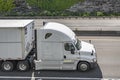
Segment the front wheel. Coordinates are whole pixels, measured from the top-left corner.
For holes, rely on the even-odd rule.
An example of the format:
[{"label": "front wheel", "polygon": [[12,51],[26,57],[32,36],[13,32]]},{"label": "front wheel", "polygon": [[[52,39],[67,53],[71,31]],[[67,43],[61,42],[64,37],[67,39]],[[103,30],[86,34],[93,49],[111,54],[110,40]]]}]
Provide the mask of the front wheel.
[{"label": "front wheel", "polygon": [[30,66],[28,62],[29,61],[19,61],[17,64],[17,70],[21,71],[25,71],[29,70]]},{"label": "front wheel", "polygon": [[78,64],[77,69],[80,71],[84,71],[82,72],[89,70],[90,68],[90,67],[89,63],[85,62],[81,62],[79,63]]}]

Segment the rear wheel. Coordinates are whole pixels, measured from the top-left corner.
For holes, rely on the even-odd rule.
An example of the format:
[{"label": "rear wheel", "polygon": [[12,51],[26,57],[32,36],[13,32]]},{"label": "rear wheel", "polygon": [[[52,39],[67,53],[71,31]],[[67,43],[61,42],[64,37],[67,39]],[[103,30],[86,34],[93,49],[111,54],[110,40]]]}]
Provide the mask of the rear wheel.
[{"label": "rear wheel", "polygon": [[25,71],[29,70],[30,66],[28,62],[29,61],[19,61],[17,64],[17,70],[21,71]]},{"label": "rear wheel", "polygon": [[84,71],[82,72],[89,70],[90,68],[89,63],[85,62],[82,62],[78,63],[77,69],[80,71]]},{"label": "rear wheel", "polygon": [[0,60],[0,70],[1,68],[2,60],[1,62]]},{"label": "rear wheel", "polygon": [[4,71],[12,71],[14,67],[13,63],[10,61],[4,61],[1,65],[1,70]]}]

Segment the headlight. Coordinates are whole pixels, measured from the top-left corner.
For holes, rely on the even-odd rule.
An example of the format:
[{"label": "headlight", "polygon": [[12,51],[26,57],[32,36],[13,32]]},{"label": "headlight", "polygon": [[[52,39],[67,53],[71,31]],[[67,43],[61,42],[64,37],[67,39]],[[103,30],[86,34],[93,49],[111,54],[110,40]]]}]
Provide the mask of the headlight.
[{"label": "headlight", "polygon": [[93,62],[97,62],[97,59],[95,58],[94,57]]}]

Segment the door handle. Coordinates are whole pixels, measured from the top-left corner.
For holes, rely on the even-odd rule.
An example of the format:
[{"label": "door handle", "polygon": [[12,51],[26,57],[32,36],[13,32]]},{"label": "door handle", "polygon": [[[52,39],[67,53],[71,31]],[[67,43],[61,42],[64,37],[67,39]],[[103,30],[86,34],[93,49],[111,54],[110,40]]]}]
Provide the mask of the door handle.
[{"label": "door handle", "polygon": [[66,55],[64,55],[64,59],[66,59]]}]

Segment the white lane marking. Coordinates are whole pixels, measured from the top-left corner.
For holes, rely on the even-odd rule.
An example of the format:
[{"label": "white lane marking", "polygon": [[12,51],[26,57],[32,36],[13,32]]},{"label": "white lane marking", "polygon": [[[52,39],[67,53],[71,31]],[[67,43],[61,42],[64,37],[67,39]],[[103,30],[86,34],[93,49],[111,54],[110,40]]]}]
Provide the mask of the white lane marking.
[{"label": "white lane marking", "polygon": [[33,70],[31,80],[35,80],[34,73],[34,72]]},{"label": "white lane marking", "polygon": [[95,41],[120,41],[120,39],[84,39],[80,38],[82,39],[78,38],[81,40],[83,40],[90,41],[88,40]]},{"label": "white lane marking", "polygon": [[[31,79],[32,78],[30,77],[26,77],[18,76],[20,77],[14,76],[0,76],[0,80],[2,78],[3,79],[7,78],[12,79],[29,79],[34,80],[37,79],[39,80],[46,79],[50,80],[48,79],[52,80],[50,79],[54,80],[55,79],[60,80],[64,79],[62,80],[70,80],[68,79],[77,80],[120,80],[120,78],[86,78],[72,77],[34,77]],[[33,79],[33,78],[34,78],[35,79]]]}]

